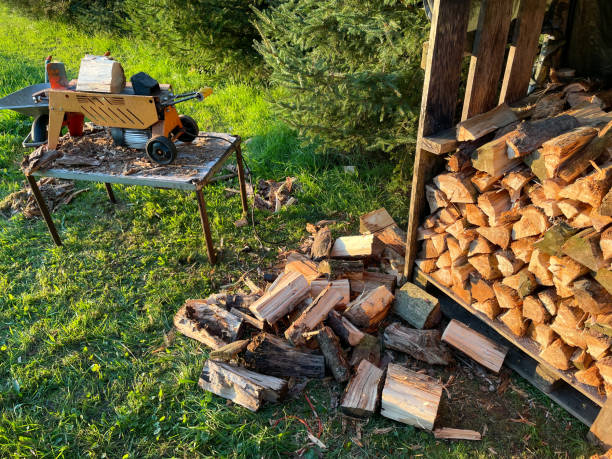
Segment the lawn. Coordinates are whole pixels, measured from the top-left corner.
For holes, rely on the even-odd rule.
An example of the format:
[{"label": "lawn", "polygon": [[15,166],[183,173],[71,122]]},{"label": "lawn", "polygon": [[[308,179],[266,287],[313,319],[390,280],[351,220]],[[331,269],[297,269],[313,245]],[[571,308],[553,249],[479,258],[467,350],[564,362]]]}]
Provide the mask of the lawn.
[{"label": "lawn", "polygon": [[[201,129],[230,132],[246,138],[245,154],[254,181],[296,176],[301,186],[297,204],[274,215],[256,211],[257,231],[266,244],[262,247],[249,226],[236,229],[234,222],[241,217],[239,197],[226,198],[224,187],[237,187],[236,181],[220,183],[205,189],[216,245],[222,244],[219,265],[210,266],[206,258],[194,196],[180,192],[115,186],[118,205],[109,204],[102,185],[78,183],[77,187],[91,189],[53,214],[65,246],[54,248],[42,221],[16,216],[0,220],[0,455],[23,457],[195,457],[267,457],[288,455],[309,444],[303,424],[292,421],[271,421],[295,415],[314,425],[315,416],[301,394],[284,405],[269,405],[256,414],[198,389],[197,379],[208,350],[203,345],[172,332],[172,316],[185,299],[204,297],[235,281],[249,269],[256,280],[281,250],[296,247],[305,235],[305,224],[325,217],[350,222],[333,228],[337,235],[355,230],[358,215],[384,205],[403,227],[407,223],[408,183],[401,187],[391,180],[395,166],[383,157],[351,158],[341,155],[319,155],[272,115],[266,98],[276,90],[255,83],[248,69],[233,72],[224,65],[207,72],[178,63],[151,44],[99,34],[88,36],[73,28],[46,21],[32,21],[0,7],[0,97],[43,79],[43,58],[50,54],[65,63],[70,77],[76,77],[79,60],[86,52],[101,53],[107,50],[124,65],[127,76],[142,70],[182,91],[213,85],[215,93],[202,104],[186,103],[180,110],[198,119]],[[337,410],[338,387],[332,381],[310,382],[305,389],[323,423],[322,440],[330,456],[362,456],[487,457],[492,455],[536,457],[589,455],[594,451],[584,440],[588,429],[515,375],[505,393],[479,398],[457,397],[444,403],[442,418],[454,426],[488,430],[482,442],[441,443],[425,432],[377,416],[361,427],[343,421]],[[0,200],[25,185],[18,165],[24,152],[20,143],[29,130],[30,120],[11,112],[0,112]],[[479,390],[479,378],[458,365],[455,396],[469,389]],[[316,457],[322,450],[310,444],[304,454]],[[343,165],[357,165],[357,174],[345,174]]]}]

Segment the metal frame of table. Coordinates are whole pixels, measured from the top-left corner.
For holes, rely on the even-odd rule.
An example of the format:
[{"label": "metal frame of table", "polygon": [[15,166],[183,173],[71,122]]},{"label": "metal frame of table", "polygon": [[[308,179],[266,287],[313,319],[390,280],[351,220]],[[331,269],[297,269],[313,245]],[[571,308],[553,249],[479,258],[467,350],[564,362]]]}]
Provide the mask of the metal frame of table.
[{"label": "metal frame of table", "polygon": [[235,152],[237,165],[243,215],[247,214],[248,208],[244,168],[240,137],[221,133],[200,133],[198,137],[220,139],[226,141],[228,145],[221,155],[198,168],[196,174],[190,177],[166,175],[162,176],[132,174],[134,175],[101,173],[78,170],[78,168],[54,168],[37,170],[25,175],[53,240],[57,246],[61,247],[62,243],[47,206],[34,177],[51,177],[61,179],[100,182],[104,183],[109,199],[113,204],[117,204],[111,185],[112,183],[136,186],[147,186],[164,189],[176,189],[195,192],[198,205],[200,219],[205,240],[209,260],[211,264],[216,264],[216,256],[213,243],[204,195],[203,188],[210,183],[215,173],[219,171],[231,154]]}]

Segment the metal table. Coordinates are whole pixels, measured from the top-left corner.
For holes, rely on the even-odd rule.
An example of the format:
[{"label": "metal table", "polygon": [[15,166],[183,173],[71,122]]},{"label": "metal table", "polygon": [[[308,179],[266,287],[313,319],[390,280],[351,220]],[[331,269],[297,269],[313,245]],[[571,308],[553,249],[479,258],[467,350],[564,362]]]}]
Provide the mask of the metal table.
[{"label": "metal table", "polygon": [[191,145],[177,145],[178,153],[176,162],[168,166],[159,166],[140,161],[138,167],[134,167],[134,157],[145,157],[143,152],[130,155],[121,154],[100,156],[102,167],[87,165],[71,165],[53,164],[48,168],[40,169],[25,174],[55,244],[61,246],[61,240],[49,212],[48,208],[38,187],[35,177],[52,177],[61,179],[104,182],[111,203],[116,203],[111,184],[135,185],[166,189],[176,189],[195,192],[209,259],[212,265],[216,262],[216,258],[209,223],[203,189],[211,180],[215,173],[219,171],[233,152],[236,156],[242,208],[245,215],[248,209],[243,161],[240,143],[240,137],[222,133],[209,133],[201,132]]}]

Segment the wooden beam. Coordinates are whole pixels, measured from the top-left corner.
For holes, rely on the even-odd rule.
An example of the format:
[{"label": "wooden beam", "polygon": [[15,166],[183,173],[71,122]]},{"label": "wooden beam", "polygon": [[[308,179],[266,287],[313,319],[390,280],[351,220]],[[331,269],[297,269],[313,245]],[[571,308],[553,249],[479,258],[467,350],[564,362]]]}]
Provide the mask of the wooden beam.
[{"label": "wooden beam", "polygon": [[[427,57],[417,140],[419,146],[423,137],[451,128],[454,124],[454,117],[460,81],[460,73],[468,21],[470,0],[436,0],[434,4]],[[417,248],[416,235],[424,202],[424,186],[436,171],[436,155],[417,147],[411,196],[409,224],[407,234],[407,249],[404,275],[409,279],[413,266]]]}]

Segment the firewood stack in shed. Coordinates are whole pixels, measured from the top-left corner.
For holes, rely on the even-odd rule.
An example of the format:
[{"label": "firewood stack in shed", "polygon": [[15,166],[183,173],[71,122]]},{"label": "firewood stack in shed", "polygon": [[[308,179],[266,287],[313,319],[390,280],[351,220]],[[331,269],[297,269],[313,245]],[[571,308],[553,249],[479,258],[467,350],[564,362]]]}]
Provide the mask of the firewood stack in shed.
[{"label": "firewood stack in shed", "polygon": [[550,86],[548,91],[512,107],[501,105],[491,111],[467,120],[457,126],[457,149],[447,157],[446,170],[426,185],[426,196],[430,211],[419,228],[418,239],[422,241],[416,262],[418,268],[490,319],[502,321],[514,335],[532,338],[540,346],[542,358],[559,370],[572,370],[577,381],[597,387],[602,394],[612,394],[612,357],[609,352],[612,339],[612,137],[612,90],[593,91],[589,82],[577,81],[570,84]]}]

